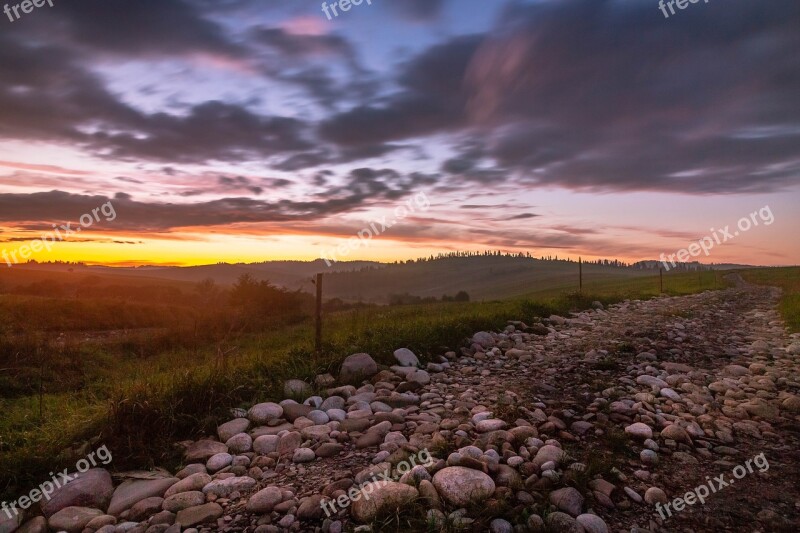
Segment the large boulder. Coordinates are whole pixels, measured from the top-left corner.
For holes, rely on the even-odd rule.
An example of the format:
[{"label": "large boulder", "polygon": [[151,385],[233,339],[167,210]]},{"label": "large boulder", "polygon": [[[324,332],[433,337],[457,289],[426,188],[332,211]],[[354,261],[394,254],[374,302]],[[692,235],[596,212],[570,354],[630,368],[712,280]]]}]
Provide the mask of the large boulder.
[{"label": "large boulder", "polygon": [[177,478],[165,478],[156,479],[135,479],[125,481],[120,485],[115,490],[108,508],[108,515],[117,516],[137,503],[147,498],[155,496],[163,497],[166,491],[173,485],[179,481]]},{"label": "large boulder", "polygon": [[378,516],[394,512],[398,509],[416,500],[419,494],[416,488],[397,482],[376,481],[368,483],[361,487],[360,494],[355,496],[350,513],[356,521],[363,523],[371,522]]},{"label": "large boulder", "polygon": [[358,353],[348,356],[344,361],[339,376],[340,381],[347,383],[359,382],[363,380],[371,377],[378,373],[378,369],[377,364],[369,354],[363,353]]},{"label": "large boulder", "polygon": [[419,361],[416,355],[410,350],[406,348],[401,348],[394,351],[394,358],[396,359],[400,366],[407,367],[414,367],[419,365]]},{"label": "large boulder", "polygon": [[442,469],[434,475],[433,484],[440,496],[449,503],[460,507],[483,501],[492,496],[495,490],[495,484],[491,477],[481,471],[459,466],[454,466]]},{"label": "large boulder", "polygon": [[47,519],[64,508],[71,507],[88,507],[105,510],[108,506],[114,492],[114,488],[111,476],[105,469],[90,469],[59,488],[57,488],[48,501],[42,505],[42,512]]},{"label": "large boulder", "polygon": [[484,348],[489,348],[494,347],[496,343],[493,336],[490,333],[483,331],[474,334],[472,338],[472,343],[480,346]]}]

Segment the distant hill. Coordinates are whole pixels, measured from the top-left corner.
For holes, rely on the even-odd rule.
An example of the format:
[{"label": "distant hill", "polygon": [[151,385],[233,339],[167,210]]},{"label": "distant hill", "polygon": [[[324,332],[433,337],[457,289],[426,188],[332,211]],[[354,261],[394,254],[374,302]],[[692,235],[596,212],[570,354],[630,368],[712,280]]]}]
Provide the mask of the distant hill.
[{"label": "distant hill", "polygon": [[[15,266],[13,273],[0,271],[0,283],[11,285],[40,281],[59,271],[71,277],[95,276],[111,284],[138,285],[162,283],[192,291],[194,284],[206,279],[213,279],[218,285],[230,285],[247,273],[257,280],[268,280],[274,284],[294,290],[313,292],[312,277],[318,273],[324,273],[324,296],[326,300],[339,299],[344,302],[389,303],[391,295],[441,299],[445,295],[452,297],[465,290],[471,299],[481,301],[502,299],[547,291],[561,292],[578,289],[578,262],[566,260],[537,259],[525,256],[488,254],[484,255],[450,256],[404,261],[389,264],[365,261],[337,262],[328,266],[322,259],[311,261],[272,261],[248,264],[220,264],[185,267],[163,266],[121,267],[89,266],[78,264],[28,264]],[[657,277],[660,263],[656,261],[643,261],[630,265],[609,261],[583,263],[583,283],[624,281],[633,278]],[[677,271],[744,268],[743,265],[703,265],[699,263],[681,264]]]},{"label": "distant hill", "polygon": [[[385,265],[381,268],[370,267],[359,271],[329,273],[324,280],[324,291],[326,298],[340,298],[346,301],[361,301],[371,303],[387,303],[391,294],[411,294],[416,296],[441,298],[445,294],[451,296],[462,290],[466,291],[473,300],[495,300],[524,295],[545,290],[578,290],[578,262],[558,260],[542,260],[528,257],[506,256],[472,256],[468,257],[450,257],[425,261],[419,261]],[[584,282],[652,276],[653,272],[619,266],[583,264]]]}]

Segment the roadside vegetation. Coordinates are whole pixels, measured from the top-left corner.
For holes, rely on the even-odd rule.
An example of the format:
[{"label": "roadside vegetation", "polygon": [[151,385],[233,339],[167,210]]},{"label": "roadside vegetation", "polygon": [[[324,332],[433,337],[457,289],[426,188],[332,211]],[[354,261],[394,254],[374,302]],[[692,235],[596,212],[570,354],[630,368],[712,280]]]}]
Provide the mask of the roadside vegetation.
[{"label": "roadside vegetation", "polygon": [[[220,288],[209,282],[198,283],[183,299],[174,297],[151,304],[104,297],[76,298],[69,293],[56,296],[0,294],[0,448],[0,499],[41,482],[53,468],[71,467],[89,446],[109,445],[116,470],[174,465],[181,459],[174,442],[214,431],[218,422],[229,418],[229,409],[282,398],[282,383],[289,378],[312,380],[317,373],[336,373],[343,359],[354,352],[368,352],[380,362],[390,364],[393,350],[406,346],[426,359],[449,350],[458,350],[468,336],[479,330],[504,328],[508,320],[521,320],[529,324],[542,317],[590,308],[595,299],[606,305],[628,298],[647,298],[659,295],[659,280],[657,276],[585,282],[582,293],[565,291],[563,287],[541,290],[512,299],[488,302],[460,301],[390,306],[356,306],[324,314],[324,350],[318,354],[313,351],[313,330],[308,297],[243,277],[233,288]],[[724,287],[721,272],[694,272],[664,275],[664,293],[678,295]],[[34,306],[37,313],[56,313],[29,327],[25,305]],[[70,329],[54,326],[67,315]],[[114,331],[97,332],[99,322]]]},{"label": "roadside vegetation", "polygon": [[740,272],[744,280],[755,284],[777,286],[782,288],[783,292],[779,306],[780,312],[793,333],[800,332],[800,267],[782,267],[778,268],[768,268],[744,270]]}]

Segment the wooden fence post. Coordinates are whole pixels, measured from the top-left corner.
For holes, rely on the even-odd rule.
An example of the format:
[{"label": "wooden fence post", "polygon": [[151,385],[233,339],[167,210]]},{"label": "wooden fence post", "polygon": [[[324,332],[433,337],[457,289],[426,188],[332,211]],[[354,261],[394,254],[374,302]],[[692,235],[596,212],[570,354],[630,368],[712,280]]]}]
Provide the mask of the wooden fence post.
[{"label": "wooden fence post", "polygon": [[583,258],[579,257],[579,263],[578,261],[579,267],[579,293],[582,293],[582,259]]},{"label": "wooden fence post", "polygon": [[317,273],[314,282],[316,286],[316,297],[315,320],[315,350],[317,354],[320,354],[322,350],[322,286],[323,274]]},{"label": "wooden fence post", "polygon": [[663,284],[663,267],[661,267],[659,268],[660,278],[660,294],[662,294],[664,293]]}]

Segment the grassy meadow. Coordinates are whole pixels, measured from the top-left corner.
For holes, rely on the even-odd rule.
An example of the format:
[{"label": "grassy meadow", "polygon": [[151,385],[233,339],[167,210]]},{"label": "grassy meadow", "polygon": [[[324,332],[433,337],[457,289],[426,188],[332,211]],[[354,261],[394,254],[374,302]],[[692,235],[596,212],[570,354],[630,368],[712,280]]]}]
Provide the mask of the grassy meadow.
[{"label": "grassy meadow", "polygon": [[784,319],[792,332],[800,332],[800,267],[783,267],[779,268],[768,268],[747,270],[740,272],[745,281],[756,284],[778,286],[784,290],[779,305],[779,309]]},{"label": "grassy meadow", "polygon": [[[208,291],[192,295],[180,286],[182,297],[135,301],[103,291],[79,298],[72,290],[53,296],[0,293],[0,481],[0,498],[10,497],[42,481],[52,469],[71,467],[89,446],[109,445],[114,457],[113,467],[118,470],[178,464],[180,457],[174,443],[215,429],[217,422],[229,418],[229,408],[248,406],[258,401],[280,400],[283,380],[290,378],[312,379],[317,373],[336,372],[341,361],[352,353],[366,351],[382,363],[390,364],[393,350],[405,346],[426,357],[459,347],[469,335],[479,330],[504,327],[507,320],[534,321],[534,317],[588,308],[594,299],[607,304],[630,298],[649,298],[659,294],[658,274],[587,280],[580,295],[569,282],[538,288],[501,301],[443,302],[402,306],[370,306],[329,313],[324,316],[324,351],[316,355],[313,350],[313,324],[309,317],[296,317],[291,321],[272,319],[247,328],[233,320]],[[665,273],[664,293],[678,295],[724,287],[723,273],[717,272]],[[160,294],[152,279],[146,281],[152,294]],[[94,280],[94,286],[102,289],[102,281]]]}]

